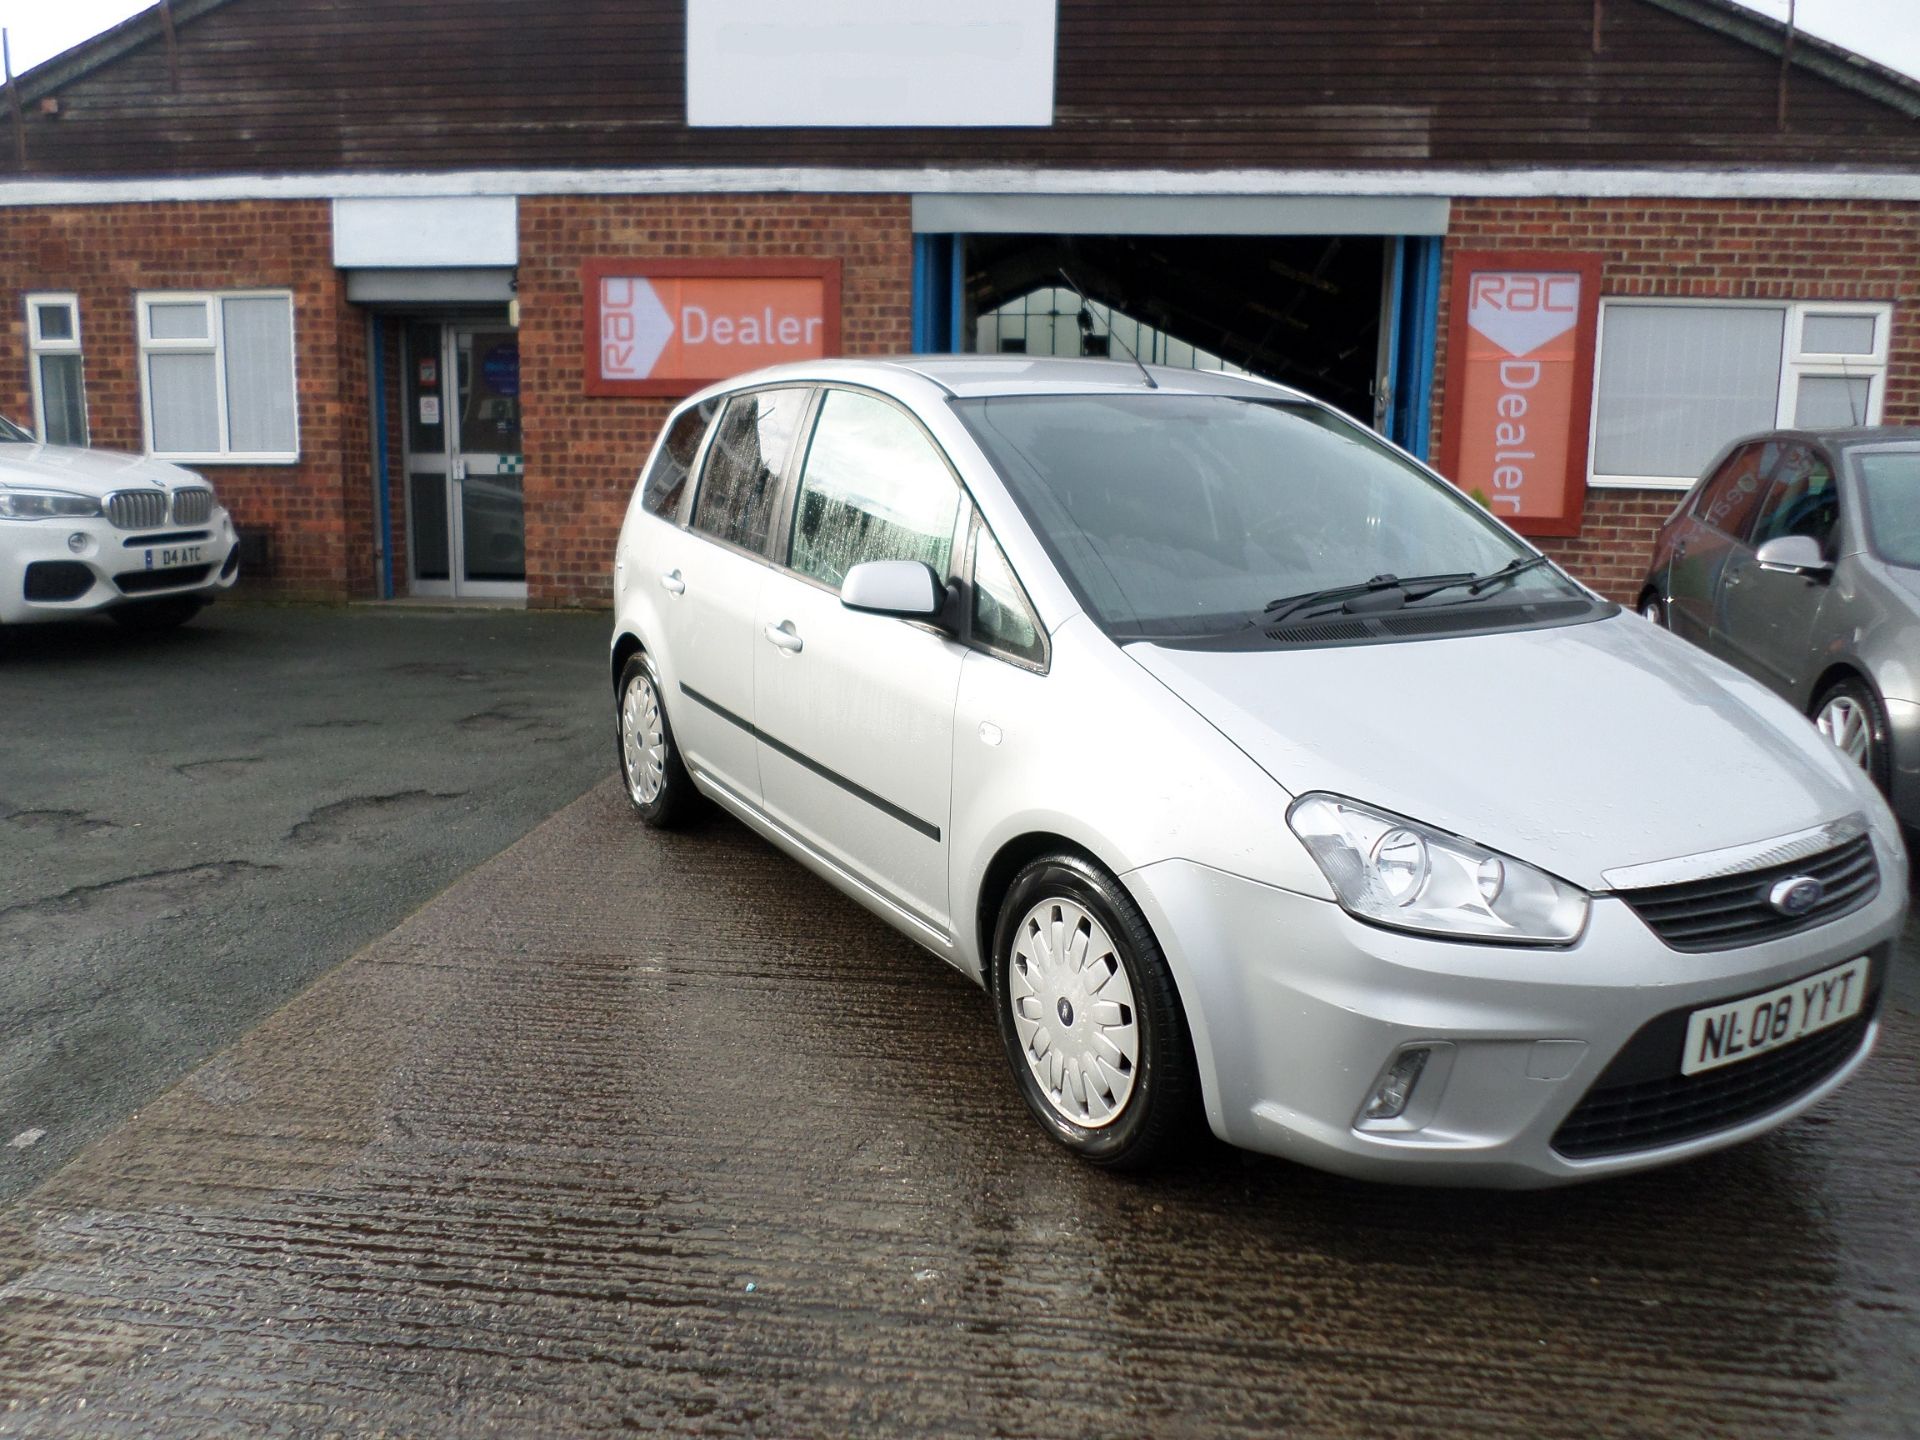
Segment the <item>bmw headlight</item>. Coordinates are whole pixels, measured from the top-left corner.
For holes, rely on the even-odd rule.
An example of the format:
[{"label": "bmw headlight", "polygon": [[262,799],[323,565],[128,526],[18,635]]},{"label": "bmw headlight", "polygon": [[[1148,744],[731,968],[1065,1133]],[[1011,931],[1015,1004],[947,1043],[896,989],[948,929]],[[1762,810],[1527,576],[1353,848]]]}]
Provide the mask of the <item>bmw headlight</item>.
[{"label": "bmw headlight", "polygon": [[1400,816],[1330,794],[1314,793],[1300,797],[1288,811],[1288,822],[1326,876],[1342,906],[1357,917],[1391,927],[1463,939],[1536,944],[1566,944],[1576,939],[1584,928],[1589,905],[1588,894],[1532,866]]},{"label": "bmw headlight", "polygon": [[62,492],[9,489],[0,489],[0,519],[34,520],[53,518],[84,518],[102,514],[99,500],[90,497]]}]

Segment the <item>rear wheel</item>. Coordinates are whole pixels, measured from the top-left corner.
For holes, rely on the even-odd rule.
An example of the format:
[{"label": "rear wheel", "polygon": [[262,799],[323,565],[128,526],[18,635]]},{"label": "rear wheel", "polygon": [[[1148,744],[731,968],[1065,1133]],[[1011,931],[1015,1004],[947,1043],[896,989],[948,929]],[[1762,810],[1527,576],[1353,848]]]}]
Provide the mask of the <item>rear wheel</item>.
[{"label": "rear wheel", "polygon": [[660,683],[651,661],[642,651],[628,660],[621,677],[616,718],[616,747],[626,792],[639,817],[650,826],[667,829],[684,821],[698,806],[699,797],[679,756],[660,690]]},{"label": "rear wheel", "polygon": [[1861,678],[1849,675],[1828,688],[1816,699],[1811,713],[1818,727],[1844,755],[1860,766],[1884,794],[1890,787],[1891,773],[1887,716],[1875,690]]},{"label": "rear wheel", "polygon": [[134,603],[115,607],[108,612],[113,620],[125,628],[140,633],[158,633],[177,628],[192,619],[208,603],[197,597],[173,597],[167,599]]},{"label": "rear wheel", "polygon": [[1186,1020],[1164,955],[1134,901],[1110,875],[1081,857],[1063,852],[1033,861],[1016,877],[1001,907],[990,971],[992,999],[1008,1062],[1029,1109],[1054,1139],[1090,1163],[1113,1169],[1143,1169],[1164,1158],[1192,1133],[1199,1119],[1199,1089]]}]

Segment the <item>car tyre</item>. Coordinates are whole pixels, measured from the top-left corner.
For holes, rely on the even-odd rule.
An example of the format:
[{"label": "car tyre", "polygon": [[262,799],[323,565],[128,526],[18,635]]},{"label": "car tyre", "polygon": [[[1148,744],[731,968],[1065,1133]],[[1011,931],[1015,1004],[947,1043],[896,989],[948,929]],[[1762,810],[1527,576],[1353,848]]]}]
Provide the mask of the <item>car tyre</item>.
[{"label": "car tyre", "polygon": [[196,597],[173,597],[118,606],[107,612],[117,624],[136,633],[155,634],[178,628],[197,615],[207,602]]},{"label": "car tyre", "polygon": [[1007,1060],[1029,1109],[1053,1139],[1089,1163],[1114,1170],[1140,1170],[1163,1161],[1194,1133],[1199,1119],[1199,1086],[1187,1022],[1167,961],[1137,904],[1113,877],[1081,856],[1063,852],[1037,858],[1018,873],[1000,907],[990,965],[990,993]]},{"label": "car tyre", "polygon": [[617,694],[615,725],[616,752],[626,794],[642,822],[656,828],[671,828],[683,823],[699,808],[700,798],[681,760],[661,692],[661,683],[650,657],[643,651],[630,658],[623,670]]},{"label": "car tyre", "polygon": [[1638,607],[1638,613],[1650,622],[1662,629],[1670,629],[1666,602],[1657,592],[1648,591],[1641,597]]},{"label": "car tyre", "polygon": [[1821,692],[1810,712],[1818,728],[1848,758],[1859,764],[1883,795],[1890,790],[1891,766],[1888,719],[1884,707],[1872,686],[1858,676],[1847,676]]}]

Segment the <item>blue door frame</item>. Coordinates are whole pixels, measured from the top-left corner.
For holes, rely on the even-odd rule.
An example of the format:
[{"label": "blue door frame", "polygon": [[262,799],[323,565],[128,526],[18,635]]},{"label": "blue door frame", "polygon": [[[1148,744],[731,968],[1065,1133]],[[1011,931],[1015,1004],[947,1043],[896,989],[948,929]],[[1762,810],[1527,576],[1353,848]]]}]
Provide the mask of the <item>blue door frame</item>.
[{"label": "blue door frame", "polygon": [[964,325],[964,237],[957,234],[915,234],[912,309],[912,348],[916,354],[953,353],[962,350],[961,336]]}]

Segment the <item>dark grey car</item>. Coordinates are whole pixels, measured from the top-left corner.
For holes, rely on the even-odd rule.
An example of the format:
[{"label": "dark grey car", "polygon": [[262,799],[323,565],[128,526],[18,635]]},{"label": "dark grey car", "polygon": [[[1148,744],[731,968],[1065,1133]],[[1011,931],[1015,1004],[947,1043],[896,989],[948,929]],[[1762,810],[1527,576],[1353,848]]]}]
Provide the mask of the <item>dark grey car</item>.
[{"label": "dark grey car", "polygon": [[1717,458],[1661,530],[1638,606],[1644,616],[1674,630],[1782,693],[1874,778],[1906,825],[1920,827],[1920,427],[1771,432],[1735,442]]}]

